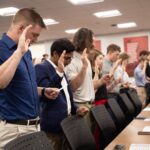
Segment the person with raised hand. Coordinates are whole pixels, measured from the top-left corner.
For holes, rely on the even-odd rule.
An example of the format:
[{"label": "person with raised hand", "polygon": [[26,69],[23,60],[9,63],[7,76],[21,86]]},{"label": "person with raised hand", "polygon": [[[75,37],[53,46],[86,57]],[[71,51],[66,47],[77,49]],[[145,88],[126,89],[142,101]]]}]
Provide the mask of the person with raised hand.
[{"label": "person with raised hand", "polygon": [[34,9],[28,8],[23,8],[18,11],[13,18],[12,22],[9,28],[7,33],[4,33],[0,42],[0,149],[3,149],[4,145],[15,138],[19,136],[33,132],[38,131],[37,127],[39,123],[39,96],[45,96],[53,98],[53,96],[57,97],[59,93],[58,89],[46,88],[41,87],[37,87],[34,67],[32,63],[32,58],[30,50],[28,50],[29,45],[37,41],[42,29],[46,28],[42,18]]},{"label": "person with raised hand", "polygon": [[28,30],[33,26],[31,25],[30,25],[26,27],[20,37],[17,49],[16,50],[2,65],[0,65],[0,89],[4,89],[9,83],[12,79],[14,75],[18,65],[19,64],[22,57],[28,49],[28,47],[30,43],[30,39],[27,39],[25,38]]},{"label": "person with raised hand", "polygon": [[[95,95],[94,91],[94,87],[92,77],[92,71],[90,63],[88,59],[88,55],[89,51],[93,48],[93,33],[90,29],[86,28],[80,28],[75,34],[73,39],[73,43],[75,47],[75,49],[72,61],[71,62],[67,67],[66,70],[66,74],[67,78],[69,81],[71,88],[73,92],[73,97],[74,101],[77,106],[84,106],[88,108],[90,111],[90,109],[93,105]],[[84,117],[87,122],[87,123],[91,129],[92,123],[90,113],[86,113],[88,114]]]},{"label": "person with raised hand", "polygon": [[37,64],[35,67],[37,78],[37,82],[38,86],[42,86],[49,87],[58,88],[60,92],[57,98],[55,99],[50,99],[43,97],[40,98],[41,106],[41,130],[45,132],[49,138],[55,150],[59,150],[62,149],[63,144],[64,138],[60,124],[62,120],[69,116],[77,114],[78,115],[83,116],[87,113],[88,109],[85,107],[80,107],[78,108],[74,105],[72,92],[69,84],[66,77],[65,72],[65,67],[70,63],[73,56],[74,47],[72,43],[68,39],[64,38],[60,38],[62,39],[58,39],[53,42],[50,50],[51,54],[51,58],[44,61],[40,64]]}]

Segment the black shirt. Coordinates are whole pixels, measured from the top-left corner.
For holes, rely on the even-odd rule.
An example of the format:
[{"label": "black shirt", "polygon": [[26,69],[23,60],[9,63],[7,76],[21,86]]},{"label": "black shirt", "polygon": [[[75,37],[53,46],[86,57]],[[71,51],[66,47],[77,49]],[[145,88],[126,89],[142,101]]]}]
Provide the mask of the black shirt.
[{"label": "black shirt", "polygon": [[[107,93],[107,89],[105,84],[104,84],[98,88],[95,94],[95,101],[99,100],[106,99],[108,98]],[[94,78],[95,73],[96,72],[92,71],[92,77]],[[100,80],[100,76],[99,74],[99,78]]]}]

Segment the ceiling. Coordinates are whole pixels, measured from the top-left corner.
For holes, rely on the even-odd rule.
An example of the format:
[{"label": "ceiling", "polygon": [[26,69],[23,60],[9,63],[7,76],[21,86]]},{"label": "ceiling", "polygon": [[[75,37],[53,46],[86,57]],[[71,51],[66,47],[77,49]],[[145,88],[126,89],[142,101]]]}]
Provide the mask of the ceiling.
[{"label": "ceiling", "polygon": [[[13,6],[19,8],[30,7],[34,7],[40,13],[43,18],[51,18],[56,20],[56,21],[60,22],[60,24],[48,26],[46,31],[43,31],[40,37],[39,36],[39,41],[50,40],[56,39],[61,37],[65,37],[70,38],[74,35],[67,34],[64,31],[68,29],[72,29],[82,27],[86,27],[92,29],[96,36],[97,35],[103,35],[119,33],[139,31],[150,30],[150,0],[104,0],[104,2],[100,3],[87,5],[77,6],[73,5],[66,0],[10,0],[0,0],[0,8]],[[113,9],[118,9],[122,14],[122,16],[115,17],[102,19],[97,18],[92,14],[98,11],[102,11],[111,10]],[[4,17],[0,16],[0,34],[1,36],[3,32],[7,31],[11,22],[12,17]],[[137,26],[138,27],[127,29],[118,29],[117,27],[113,27],[110,25],[119,23],[134,22],[132,21],[136,22]]]}]

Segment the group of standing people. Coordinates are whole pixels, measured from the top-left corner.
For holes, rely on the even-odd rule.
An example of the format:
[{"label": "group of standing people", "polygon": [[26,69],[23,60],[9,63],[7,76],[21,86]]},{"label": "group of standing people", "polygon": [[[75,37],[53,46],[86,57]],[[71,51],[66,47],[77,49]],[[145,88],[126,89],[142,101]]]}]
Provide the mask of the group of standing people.
[{"label": "group of standing people", "polygon": [[[22,135],[37,131],[39,122],[40,122],[42,131],[45,131],[53,144],[55,149],[60,149],[61,144],[57,142],[61,142],[62,132],[60,127],[60,123],[64,118],[76,113],[81,116],[87,114],[94,98],[94,88],[92,82],[92,78],[90,70],[90,64],[87,58],[87,53],[92,46],[93,40],[93,35],[92,31],[86,28],[81,29],[76,39],[80,38],[80,34],[83,34],[87,40],[81,39],[83,40],[80,46],[76,47],[80,42],[80,40],[76,41],[78,43],[74,46],[68,39],[59,39],[54,42],[51,48],[51,59],[43,61],[40,65],[33,66],[31,52],[27,49],[31,44],[36,42],[42,30],[46,28],[41,16],[33,9],[25,8],[18,11],[14,17],[7,33],[5,33],[0,41],[0,100],[0,149],[10,141]],[[70,64],[67,75],[65,72],[65,66],[71,62],[76,62],[77,58],[79,61],[76,67],[71,66],[75,64]],[[79,99],[76,106],[73,100],[73,96]],[[83,83],[87,89],[86,94],[82,87]],[[74,56],[73,55],[73,50],[76,50]],[[76,94],[71,91],[77,91]],[[85,75],[87,79],[84,81]]]},{"label": "group of standing people", "polygon": [[107,99],[115,94],[123,88],[127,88],[131,86],[126,70],[126,66],[128,62],[129,57],[126,53],[119,56],[120,51],[120,47],[114,44],[109,45],[107,49],[107,53],[105,57],[100,51],[94,49],[93,42],[93,31],[87,28],[80,28],[75,34],[72,42],[65,38],[58,39],[53,42],[50,51],[51,56],[50,59],[44,59],[41,63],[33,66],[31,52],[27,49],[31,44],[36,42],[42,30],[46,28],[41,16],[34,9],[25,8],[18,11],[14,17],[7,33],[5,33],[0,41],[0,149],[2,149],[5,144],[17,137],[28,133],[35,132],[39,130],[38,126],[40,122],[40,129],[45,132],[56,150],[60,150],[62,148],[64,139],[60,124],[63,119],[76,114],[85,118],[88,124],[92,129],[92,119],[90,115],[90,108],[94,105],[104,104],[107,103]]}]

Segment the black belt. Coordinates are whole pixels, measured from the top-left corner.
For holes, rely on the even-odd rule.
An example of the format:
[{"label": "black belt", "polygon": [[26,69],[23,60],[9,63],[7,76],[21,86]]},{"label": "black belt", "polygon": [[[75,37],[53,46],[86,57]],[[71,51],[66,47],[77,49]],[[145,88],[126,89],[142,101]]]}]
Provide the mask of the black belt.
[{"label": "black belt", "polygon": [[91,105],[95,102],[91,101],[86,101],[88,102],[76,102],[74,103],[81,104],[90,104]]},{"label": "black belt", "polygon": [[24,125],[36,125],[40,123],[40,120],[3,120],[7,123],[13,124]]}]

